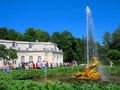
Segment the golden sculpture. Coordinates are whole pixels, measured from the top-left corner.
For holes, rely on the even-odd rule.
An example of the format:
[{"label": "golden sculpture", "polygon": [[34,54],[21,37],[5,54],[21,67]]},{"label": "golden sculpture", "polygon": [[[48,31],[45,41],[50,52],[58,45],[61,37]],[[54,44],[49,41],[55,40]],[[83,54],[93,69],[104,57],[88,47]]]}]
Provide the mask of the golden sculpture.
[{"label": "golden sculpture", "polygon": [[85,72],[78,72],[76,73],[71,77],[76,78],[77,77],[83,79],[91,79],[96,80],[100,78],[101,74],[101,73],[96,71],[97,67],[98,67],[99,63],[96,57],[93,57],[92,60],[93,60],[93,64],[92,65],[88,65],[88,63],[85,67]]},{"label": "golden sculpture", "polygon": [[46,78],[44,78],[44,82],[51,83],[52,81],[53,80],[49,80]]}]

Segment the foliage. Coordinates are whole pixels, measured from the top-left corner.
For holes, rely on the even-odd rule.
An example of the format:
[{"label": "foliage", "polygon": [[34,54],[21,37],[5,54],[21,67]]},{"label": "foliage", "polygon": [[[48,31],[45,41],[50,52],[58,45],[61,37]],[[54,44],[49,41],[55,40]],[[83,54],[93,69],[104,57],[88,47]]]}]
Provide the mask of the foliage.
[{"label": "foliage", "polygon": [[50,37],[48,33],[44,31],[43,31],[40,29],[36,30],[35,29],[34,39],[39,41],[40,42],[48,42],[49,41],[49,37]]},{"label": "foliage", "polygon": [[119,51],[120,51],[120,27],[119,27],[113,32],[112,37],[112,41],[111,46],[110,44],[111,49],[115,49]]},{"label": "foliage", "polygon": [[9,58],[13,60],[17,58],[18,56],[17,55],[17,51],[11,48],[10,48],[8,52]]},{"label": "foliage", "polygon": [[104,42],[103,43],[105,47],[104,50],[107,52],[103,54],[107,57],[106,58],[108,57],[109,59],[118,60],[120,59],[119,54],[120,56],[120,26],[118,26],[118,27],[114,32],[110,34],[108,31],[104,33],[106,34],[103,36]]},{"label": "foliage", "polygon": [[[47,42],[49,41],[57,44],[58,48],[64,52],[64,61],[68,61],[71,62],[72,60],[81,61],[86,59],[86,48],[86,41],[83,37],[82,39],[74,37],[70,31],[65,30],[61,32],[55,32],[50,36],[48,32],[44,31],[41,29],[28,28],[24,31],[26,32],[22,34],[18,32],[17,32],[13,29],[8,29],[5,27],[1,27],[0,30],[0,39],[10,40],[27,41],[34,41]],[[116,58],[115,59],[119,59],[118,56],[112,56],[108,55],[111,51],[112,50],[118,50],[120,53],[120,26],[118,26],[116,30],[112,33],[111,33],[108,31],[106,31],[103,37],[103,45],[102,45],[97,42],[95,46],[93,43],[93,41],[94,41],[92,36],[92,32],[89,32],[89,43],[91,43],[91,47],[90,49],[91,53],[95,48],[96,50],[96,45],[97,45],[98,55],[101,60],[103,60],[109,57],[111,59],[113,59],[112,57]],[[118,55],[116,54],[112,53],[115,55]],[[91,54],[90,57],[91,59]]]},{"label": "foliage", "polygon": [[0,29],[0,39],[7,39],[7,28],[3,27],[1,28]]},{"label": "foliage", "polygon": [[33,28],[30,28],[26,29],[26,30],[23,36],[23,40],[28,41],[34,41],[34,33],[35,33]]},{"label": "foliage", "polygon": [[66,30],[65,30],[61,33],[57,32],[53,33],[53,35],[51,37],[51,42],[56,43],[57,43],[58,47],[63,50],[64,54],[64,61],[68,61],[71,62],[72,60],[76,60],[77,61],[82,60],[80,59],[84,57],[83,49],[84,51],[84,45],[83,40],[75,38],[76,37],[73,37],[71,33]]},{"label": "foliage", "polygon": [[[120,89],[120,85],[119,84],[109,83],[105,83],[89,82],[73,83],[57,82],[46,83],[44,82],[37,82],[29,80],[27,80],[28,78],[37,77],[44,74],[44,71],[42,70],[36,70],[38,69],[32,70],[33,69],[29,70],[23,70],[19,71],[17,70],[13,70],[10,72],[4,72],[0,71],[0,90],[94,90],[92,89],[97,90],[118,90]],[[70,74],[71,72],[71,67],[57,67],[59,68],[48,69],[47,72],[50,76],[50,74],[54,75],[59,74],[63,75],[64,74]],[[113,73],[111,72],[116,73],[117,73],[118,70],[120,74],[120,69],[116,67],[110,68],[105,66],[104,69],[105,67],[106,72]],[[83,67],[74,67],[74,69],[72,73],[75,71],[75,72],[79,70],[79,71],[83,70]],[[53,73],[54,72],[56,73]]]},{"label": "foliage", "polygon": [[8,57],[8,50],[5,45],[0,44],[0,59],[8,59],[7,55]]},{"label": "foliage", "polygon": [[120,52],[117,50],[109,50],[107,53],[107,57],[111,60],[119,60],[120,58]]},{"label": "foliage", "polygon": [[26,41],[34,41],[47,42],[49,41],[49,34],[46,32],[40,29],[35,30],[34,28],[30,28],[26,29],[26,30],[23,36],[23,40]]},{"label": "foliage", "polygon": [[106,31],[104,36],[103,37],[103,43],[105,46],[109,46],[111,42],[111,36],[110,32]]},{"label": "foliage", "polygon": [[[114,64],[112,68],[109,67],[111,66],[106,66],[104,67],[104,71],[107,73],[114,74],[112,75],[117,74],[118,74],[119,77],[120,73],[120,69],[119,66],[116,66]],[[117,69],[116,70],[116,68],[117,68]]]},{"label": "foliage", "polygon": [[[17,71],[19,70],[14,70],[11,72],[10,72],[12,76],[13,79],[19,80],[23,80],[33,77],[37,77],[43,75],[44,75],[44,70],[40,69],[41,70],[35,69],[31,69],[29,70],[25,70]],[[62,75],[60,74],[64,75],[68,74],[72,74],[80,70],[81,70],[82,72],[84,67],[58,67],[51,69],[47,69],[47,75],[57,75],[59,74]]]},{"label": "foliage", "polygon": [[11,29],[7,31],[7,36],[6,34],[7,40],[17,40],[19,37],[20,33],[16,32],[14,29]]},{"label": "foliage", "polygon": [[0,44],[0,59],[4,59],[2,60],[7,59],[5,60],[12,59],[16,59],[17,57],[17,55],[16,50],[12,49],[13,48],[7,49],[5,45]]}]

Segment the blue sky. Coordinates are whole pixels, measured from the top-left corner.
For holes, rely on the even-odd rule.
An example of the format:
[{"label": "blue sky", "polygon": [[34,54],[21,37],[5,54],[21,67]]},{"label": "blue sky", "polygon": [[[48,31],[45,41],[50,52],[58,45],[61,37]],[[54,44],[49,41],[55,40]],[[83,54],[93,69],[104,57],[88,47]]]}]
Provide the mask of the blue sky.
[{"label": "blue sky", "polygon": [[57,31],[62,32],[63,30],[67,30],[72,33],[73,36],[79,38],[83,37],[81,36],[86,36],[86,11],[85,13],[86,6],[89,6],[91,10],[94,23],[94,33],[96,41],[102,43],[103,39],[104,38],[102,38],[106,30],[112,33],[116,28],[117,28],[120,21],[120,0],[0,0],[0,27],[6,27],[9,29],[14,29],[19,32],[24,33],[26,28],[32,27],[35,29],[41,29],[48,32],[50,35],[55,32]]}]

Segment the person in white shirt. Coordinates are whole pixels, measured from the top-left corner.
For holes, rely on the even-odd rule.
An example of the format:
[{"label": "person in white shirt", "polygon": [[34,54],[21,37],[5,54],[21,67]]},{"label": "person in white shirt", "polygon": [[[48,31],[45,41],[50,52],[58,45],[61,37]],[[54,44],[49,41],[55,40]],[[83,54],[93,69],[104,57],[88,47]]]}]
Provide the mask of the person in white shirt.
[{"label": "person in white shirt", "polygon": [[114,62],[110,61],[110,67],[112,67],[113,63]]}]

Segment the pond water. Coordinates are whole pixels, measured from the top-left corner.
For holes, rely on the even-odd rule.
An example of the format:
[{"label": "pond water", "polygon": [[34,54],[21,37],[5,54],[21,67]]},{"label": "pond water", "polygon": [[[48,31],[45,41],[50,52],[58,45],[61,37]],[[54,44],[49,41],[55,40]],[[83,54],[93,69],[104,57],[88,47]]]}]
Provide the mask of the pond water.
[{"label": "pond water", "polygon": [[75,83],[87,82],[91,81],[90,82],[105,83],[111,83],[120,84],[120,77],[119,79],[120,75],[120,74],[105,74],[105,76],[98,80],[86,80],[78,78],[71,78],[71,75],[49,75],[46,77],[42,76],[38,77],[35,77],[29,80],[31,80],[41,82],[45,82],[45,77],[47,80],[51,80],[51,82],[58,82],[58,81],[62,82]]},{"label": "pond water", "polygon": [[61,80],[61,79],[65,79],[70,77],[72,75],[49,75],[46,77],[42,76],[38,77],[35,77],[30,80],[41,82],[45,82],[45,77],[47,80],[51,80],[53,82],[57,82]]},{"label": "pond water", "polygon": [[113,83],[117,83],[115,84],[120,83],[120,74],[110,74],[106,73],[101,79],[101,81],[106,82]]}]

